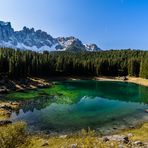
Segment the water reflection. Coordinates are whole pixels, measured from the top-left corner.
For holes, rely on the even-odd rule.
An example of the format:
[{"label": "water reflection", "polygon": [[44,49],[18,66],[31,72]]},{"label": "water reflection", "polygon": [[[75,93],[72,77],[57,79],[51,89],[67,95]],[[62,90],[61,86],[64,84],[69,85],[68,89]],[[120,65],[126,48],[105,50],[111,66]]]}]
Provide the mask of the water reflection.
[{"label": "water reflection", "polygon": [[29,111],[33,112],[35,110],[40,110],[45,108],[51,104],[52,102],[56,101],[56,97],[52,96],[41,96],[39,97],[34,99],[23,101],[21,101],[21,108],[23,111],[25,113]]},{"label": "water reflection", "polygon": [[[148,93],[148,88],[141,86],[129,83],[111,82],[83,81],[66,81],[60,83],[54,88],[59,92],[52,91],[56,94],[54,95],[50,95],[48,93],[27,101],[23,101],[21,109],[17,114],[13,113],[11,117],[12,120],[25,120],[28,124],[30,128],[36,131],[43,131],[45,130],[50,131],[63,131],[68,130],[68,131],[91,127],[92,128],[102,130],[106,130],[116,128],[121,128],[137,124],[138,122],[148,121],[148,117],[144,110],[148,108]],[[60,89],[55,88],[57,87],[60,87]],[[45,91],[48,92],[48,90]]]}]

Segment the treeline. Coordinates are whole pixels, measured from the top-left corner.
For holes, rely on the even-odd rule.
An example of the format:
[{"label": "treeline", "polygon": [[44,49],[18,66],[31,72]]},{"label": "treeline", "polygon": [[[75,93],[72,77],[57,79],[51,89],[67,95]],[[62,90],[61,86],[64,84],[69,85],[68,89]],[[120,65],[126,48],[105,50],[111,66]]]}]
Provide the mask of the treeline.
[{"label": "treeline", "polygon": [[7,74],[11,78],[15,79],[17,78],[21,78],[29,76],[43,77],[58,76],[115,76],[125,76],[127,75],[139,77],[148,78],[148,51],[132,50],[114,50],[95,52],[50,52],[39,53],[31,51],[26,51],[16,50],[5,48],[0,48],[0,74]]}]

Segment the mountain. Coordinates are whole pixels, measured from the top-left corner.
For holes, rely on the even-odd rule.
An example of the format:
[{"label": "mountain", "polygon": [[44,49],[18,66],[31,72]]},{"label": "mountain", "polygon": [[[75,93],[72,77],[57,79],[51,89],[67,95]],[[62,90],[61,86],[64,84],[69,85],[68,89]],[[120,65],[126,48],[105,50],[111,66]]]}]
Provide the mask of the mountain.
[{"label": "mountain", "polygon": [[0,21],[0,47],[6,47],[25,50],[30,50],[37,51],[41,52],[46,50],[47,51],[66,51],[64,50],[73,51],[100,51],[101,49],[95,44],[89,44],[91,45],[84,44],[78,39],[74,37],[63,37],[53,38],[52,36],[41,30],[36,30],[33,28],[30,29],[26,27],[19,31],[13,31],[15,30],[11,27],[11,23],[10,22],[6,22]]}]

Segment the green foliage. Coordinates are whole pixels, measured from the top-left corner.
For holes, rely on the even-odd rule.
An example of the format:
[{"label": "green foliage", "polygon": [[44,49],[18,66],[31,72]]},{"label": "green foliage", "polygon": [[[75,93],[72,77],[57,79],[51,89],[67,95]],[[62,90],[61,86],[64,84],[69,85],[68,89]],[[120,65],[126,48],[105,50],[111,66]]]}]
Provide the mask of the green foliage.
[{"label": "green foliage", "polygon": [[31,51],[23,51],[4,48],[0,48],[0,73],[8,74],[10,78],[20,78],[30,76],[42,77],[59,76],[126,76],[124,75],[139,76],[144,78],[148,78],[147,62],[148,56],[148,51],[132,50],[112,50],[96,52],[85,52],[81,50],[83,52],[68,52],[71,51],[76,51],[78,47],[72,47],[69,51],[57,52],[48,52],[38,53]]},{"label": "green foliage", "polygon": [[139,77],[140,67],[140,60],[138,59],[129,59],[128,62],[128,75],[130,76],[134,76]]},{"label": "green foliage", "polygon": [[144,58],[141,62],[140,73],[140,77],[148,79],[148,59]]}]

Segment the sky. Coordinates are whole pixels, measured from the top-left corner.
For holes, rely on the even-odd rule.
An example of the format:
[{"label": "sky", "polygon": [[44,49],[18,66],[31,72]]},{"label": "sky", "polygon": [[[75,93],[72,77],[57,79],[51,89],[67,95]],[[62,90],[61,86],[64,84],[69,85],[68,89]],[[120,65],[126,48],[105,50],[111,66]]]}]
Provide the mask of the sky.
[{"label": "sky", "polygon": [[19,30],[26,26],[30,28],[33,27],[36,29],[40,29],[49,33],[54,37],[63,36],[74,36],[80,39],[84,43],[96,43],[100,48],[105,49],[125,49],[129,48],[136,49],[148,49],[148,0],[0,0],[0,20],[2,21],[11,22],[12,26],[15,30]]}]

